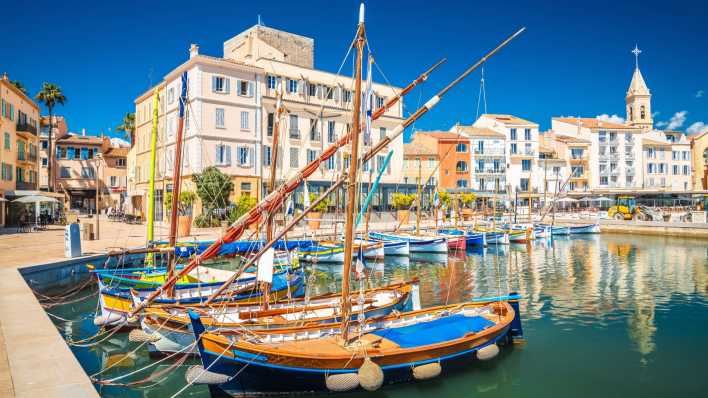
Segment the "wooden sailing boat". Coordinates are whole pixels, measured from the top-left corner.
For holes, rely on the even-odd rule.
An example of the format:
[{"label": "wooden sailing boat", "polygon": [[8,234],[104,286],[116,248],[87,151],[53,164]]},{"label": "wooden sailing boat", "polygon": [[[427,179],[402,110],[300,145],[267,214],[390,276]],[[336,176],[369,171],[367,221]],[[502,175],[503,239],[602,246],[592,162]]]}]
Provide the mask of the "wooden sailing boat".
[{"label": "wooden sailing boat", "polygon": [[[218,384],[221,389],[234,395],[251,394],[276,394],[317,391],[346,391],[361,387],[367,390],[377,390],[382,384],[435,377],[452,367],[464,364],[473,358],[489,359],[499,352],[498,344],[507,343],[514,337],[522,334],[518,305],[513,301],[501,301],[486,305],[464,303],[390,315],[384,318],[367,320],[360,314],[356,322],[352,322],[349,282],[353,247],[355,183],[357,172],[359,119],[358,115],[361,96],[361,62],[365,40],[363,4],[360,9],[356,43],[355,87],[352,143],[351,150],[352,162],[347,189],[348,195],[345,230],[345,260],[343,266],[341,313],[341,327],[336,334],[322,333],[322,338],[303,340],[284,338],[278,341],[261,339],[257,336],[231,336],[216,332],[207,332],[198,314],[191,312],[192,324],[203,367],[190,373],[191,382]],[[400,133],[411,122],[434,106],[444,94],[477,67],[478,62],[449,85],[394,131]],[[485,60],[521,32],[519,31],[482,59]],[[296,328],[289,334],[310,333],[311,329],[303,330]],[[370,150],[361,158],[364,162],[373,156]]]}]

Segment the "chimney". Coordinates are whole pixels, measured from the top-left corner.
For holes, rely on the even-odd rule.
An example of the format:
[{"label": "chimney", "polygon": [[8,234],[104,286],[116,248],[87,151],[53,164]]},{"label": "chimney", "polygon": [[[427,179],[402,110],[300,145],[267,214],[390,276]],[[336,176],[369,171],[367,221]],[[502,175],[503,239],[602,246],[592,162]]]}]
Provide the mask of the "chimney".
[{"label": "chimney", "polygon": [[189,52],[190,56],[190,59],[193,58],[199,54],[199,46],[196,44],[192,43],[190,46]]},{"label": "chimney", "polygon": [[82,136],[85,136],[86,134],[86,130],[87,129],[83,128],[82,129],[81,133],[82,131]]}]

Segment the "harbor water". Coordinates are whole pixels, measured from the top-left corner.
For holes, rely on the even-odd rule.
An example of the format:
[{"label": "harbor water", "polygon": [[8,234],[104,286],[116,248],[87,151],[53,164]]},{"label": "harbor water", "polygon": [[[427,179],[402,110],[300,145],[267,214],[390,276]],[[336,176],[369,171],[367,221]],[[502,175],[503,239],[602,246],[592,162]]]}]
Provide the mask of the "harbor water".
[{"label": "harbor water", "polygon": [[[345,397],[449,397],[472,396],[499,397],[607,397],[622,396],[663,397],[677,395],[704,396],[708,390],[708,346],[704,343],[708,328],[708,245],[707,241],[662,237],[605,234],[567,237],[533,242],[528,245],[491,246],[443,256],[421,254],[410,258],[388,258],[382,263],[369,262],[370,282],[377,286],[414,277],[420,277],[420,294],[423,307],[464,301],[472,298],[517,292],[522,295],[521,309],[526,342],[507,349],[493,361],[475,364],[460,372],[443,375],[435,380],[405,385],[388,386],[375,393],[349,393]],[[91,375],[109,367],[99,378],[105,381],[136,371],[160,359],[148,356],[147,350],[129,342],[127,332],[118,332],[92,347],[72,346],[72,350],[87,373]],[[197,359],[190,359],[178,366],[169,360],[97,388],[103,397],[170,397],[185,385],[184,371]],[[96,300],[95,287],[82,292],[86,299],[48,309],[63,337],[77,342],[98,332],[92,321]],[[316,294],[338,289],[342,266],[318,264],[309,270]],[[209,397],[209,389],[203,386],[191,386],[179,395],[187,397]],[[152,381],[145,384],[132,384],[151,375]]]}]

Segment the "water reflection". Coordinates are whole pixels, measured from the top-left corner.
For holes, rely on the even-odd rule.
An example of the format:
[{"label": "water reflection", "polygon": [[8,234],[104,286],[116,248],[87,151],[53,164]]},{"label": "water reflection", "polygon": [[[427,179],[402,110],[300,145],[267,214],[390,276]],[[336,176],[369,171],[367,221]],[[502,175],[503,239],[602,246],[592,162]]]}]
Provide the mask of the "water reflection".
[{"label": "water reflection", "polygon": [[[608,366],[616,366],[618,375],[650,381],[686,364],[698,374],[708,351],[700,344],[687,351],[683,348],[686,341],[700,341],[704,338],[708,300],[708,251],[704,241],[657,237],[641,237],[622,235],[601,235],[597,236],[561,237],[531,243],[468,248],[467,252],[450,255],[416,254],[411,257],[387,257],[384,262],[367,261],[367,286],[379,286],[418,277],[420,281],[420,298],[423,306],[460,302],[478,297],[518,292],[523,297],[521,308],[529,344],[525,347],[502,353],[500,360],[481,367],[471,380],[466,374],[452,375],[436,382],[391,389],[390,396],[416,395],[453,397],[464,391],[495,396],[518,395],[518,387],[523,379],[525,396],[536,396],[547,393],[550,386],[564,392],[581,382],[563,374],[567,363],[574,363],[573,373],[595,380],[605,378],[606,385],[599,383],[582,396],[597,396],[625,380],[607,380]],[[72,348],[89,375],[109,365],[114,366],[104,377],[116,377],[152,361],[143,350],[133,351],[137,346],[127,342],[127,334],[119,334],[102,344],[89,348]],[[54,313],[68,319],[87,318],[73,323],[60,325],[65,336],[78,340],[97,333],[87,314],[94,313],[95,296],[86,301],[59,308]],[[181,366],[160,384],[148,389],[117,387],[102,388],[101,395],[111,397],[169,396],[184,385],[183,373],[186,366]],[[339,291],[343,266],[335,264],[317,264],[308,267],[311,295]],[[671,375],[669,379],[694,380],[683,386],[689,391],[703,387],[701,377],[686,377],[685,370]],[[642,391],[629,388],[624,395],[669,395],[648,388]],[[204,387],[196,387],[186,392],[192,396],[209,396]],[[554,368],[558,376],[548,380],[545,368]],[[600,351],[604,360],[592,359]],[[632,372],[632,364],[642,369]],[[663,362],[658,359],[663,351]]]}]

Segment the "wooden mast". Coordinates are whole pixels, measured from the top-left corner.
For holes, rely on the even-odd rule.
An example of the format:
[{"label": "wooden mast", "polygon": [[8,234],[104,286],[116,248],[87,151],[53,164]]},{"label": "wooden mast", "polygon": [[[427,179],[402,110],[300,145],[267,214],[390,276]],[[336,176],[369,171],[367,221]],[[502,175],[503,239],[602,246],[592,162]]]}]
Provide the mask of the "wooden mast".
[{"label": "wooden mast", "polygon": [[[274,115],[273,132],[273,141],[271,151],[271,163],[268,190],[272,192],[275,188],[277,168],[279,139],[280,132],[279,127],[280,118],[283,110],[282,99],[282,86],[280,81],[279,81],[276,88],[276,110]],[[271,241],[273,234],[273,224],[275,213],[275,208],[268,212],[266,223],[266,240]],[[261,282],[260,289],[263,295],[263,310],[268,310],[270,298],[269,295],[271,283],[265,282]]]},{"label": "wooden mast", "polygon": [[345,217],[345,236],[344,259],[342,278],[341,301],[341,314],[342,322],[341,333],[344,344],[348,341],[349,322],[351,313],[350,288],[351,265],[353,256],[354,215],[356,198],[356,182],[358,170],[358,157],[359,137],[361,129],[360,115],[362,94],[361,89],[362,61],[365,39],[364,14],[365,8],[362,2],[359,12],[359,21],[355,45],[357,52],[355,67],[355,89],[352,113],[352,122],[353,128],[351,146],[351,159],[347,185],[347,203]]},{"label": "wooden mast", "polygon": [[421,186],[422,182],[421,157],[420,155],[418,158],[418,182],[417,186],[416,221],[416,235],[420,235],[420,223],[421,213],[422,199]]},{"label": "wooden mast", "polygon": [[[150,245],[154,239],[154,213],[155,173],[157,141],[158,128],[159,106],[159,89],[155,87],[153,95],[152,109],[153,115],[151,134],[150,176],[149,181],[147,221],[147,245]],[[151,252],[146,259],[147,266],[154,266],[154,256]]]},{"label": "wooden mast", "polygon": [[[187,73],[185,70],[181,77],[181,92],[179,100],[179,115],[178,126],[175,145],[172,198],[170,221],[169,242],[169,247],[175,247],[177,239],[177,227],[178,207],[180,198],[182,159],[182,147],[184,124],[184,119],[187,96]],[[174,275],[176,257],[172,251],[168,255],[168,270],[167,279],[169,279]],[[171,296],[174,288],[170,287],[166,292]]]}]

